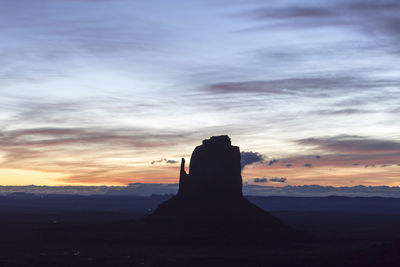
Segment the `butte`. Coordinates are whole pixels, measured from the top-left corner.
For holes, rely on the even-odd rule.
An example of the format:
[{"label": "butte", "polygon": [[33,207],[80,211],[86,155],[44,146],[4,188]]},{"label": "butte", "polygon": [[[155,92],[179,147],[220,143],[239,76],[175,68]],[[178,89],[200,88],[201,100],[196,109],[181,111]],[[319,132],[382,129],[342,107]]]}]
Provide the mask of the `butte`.
[{"label": "butte", "polygon": [[304,240],[308,235],[288,226],[270,214],[248,201],[242,194],[241,157],[239,146],[232,146],[230,138],[226,135],[222,135],[203,140],[202,145],[196,147],[192,154],[190,162],[189,173],[185,172],[185,162],[183,158],[181,163],[178,193],[170,199],[160,204],[154,213],[144,219],[149,237],[171,242],[171,239],[192,243],[248,243],[259,243],[297,241]]}]

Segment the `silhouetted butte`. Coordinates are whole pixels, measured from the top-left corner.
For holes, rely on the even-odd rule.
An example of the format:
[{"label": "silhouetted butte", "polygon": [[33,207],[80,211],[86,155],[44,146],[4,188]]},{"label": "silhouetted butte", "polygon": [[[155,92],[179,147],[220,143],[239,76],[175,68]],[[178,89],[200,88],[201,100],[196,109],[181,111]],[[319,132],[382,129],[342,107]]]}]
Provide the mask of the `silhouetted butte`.
[{"label": "silhouetted butte", "polygon": [[170,235],[191,240],[200,239],[206,242],[210,241],[224,240],[228,242],[234,240],[242,242],[249,241],[280,240],[298,239],[303,237],[304,235],[286,225],[279,220],[250,202],[242,194],[242,183],[240,157],[240,151],[239,147],[231,145],[231,139],[227,135],[215,136],[203,141],[202,145],[196,147],[191,156],[189,175],[185,170],[185,160],[182,159],[178,194],[158,206],[155,212],[144,220],[158,232],[167,231]]}]

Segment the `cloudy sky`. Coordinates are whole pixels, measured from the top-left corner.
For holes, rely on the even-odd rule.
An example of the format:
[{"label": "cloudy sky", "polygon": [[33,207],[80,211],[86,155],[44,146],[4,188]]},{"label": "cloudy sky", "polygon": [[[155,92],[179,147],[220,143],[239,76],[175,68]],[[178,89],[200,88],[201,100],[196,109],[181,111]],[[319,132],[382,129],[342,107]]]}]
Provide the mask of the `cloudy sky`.
[{"label": "cloudy sky", "polygon": [[195,1],[127,0],[0,0],[0,185],[35,184],[39,185],[88,184],[122,185],[134,182],[169,183],[177,181],[179,161],[182,156],[188,160],[194,147],[212,135],[229,134],[234,144],[240,146],[247,164],[243,169],[244,181],[272,186],[313,184],[338,186],[357,185],[400,185],[400,2],[385,0],[381,1],[355,0],[316,1],[200,0]]}]

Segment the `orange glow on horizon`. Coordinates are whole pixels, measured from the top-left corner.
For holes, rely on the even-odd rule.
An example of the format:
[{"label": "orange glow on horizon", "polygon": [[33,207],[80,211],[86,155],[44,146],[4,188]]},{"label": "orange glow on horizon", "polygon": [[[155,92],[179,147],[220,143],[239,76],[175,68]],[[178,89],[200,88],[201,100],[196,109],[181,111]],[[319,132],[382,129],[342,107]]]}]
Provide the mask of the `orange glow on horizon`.
[{"label": "orange glow on horizon", "polygon": [[[304,166],[288,168],[278,164],[270,166],[262,164],[253,164],[245,168],[242,173],[243,181],[251,183],[254,178],[271,178],[275,177],[279,178],[283,177],[288,180],[284,183],[273,182],[261,183],[257,185],[274,186],[297,185],[305,185],[316,184],[324,186],[343,186],[366,185],[375,186],[384,184],[390,186],[400,186],[399,177],[400,166],[396,165],[384,167],[374,167],[366,168],[363,166],[320,166],[304,167]],[[81,174],[64,170],[64,172],[47,172],[39,170],[26,170],[7,168],[0,169],[0,185],[37,185],[60,186],[68,185],[85,186],[95,185],[118,186],[123,186],[132,183],[178,183],[179,179],[179,166],[156,165],[142,165],[131,168],[131,166],[104,172],[100,171],[84,173]]]},{"label": "orange glow on horizon", "polygon": [[0,168],[0,185],[11,185],[15,186],[32,185],[46,185],[50,186],[63,185],[63,183],[57,182],[59,179],[63,179],[67,177],[67,175],[60,173],[54,172],[45,172],[30,170],[10,169]]},{"label": "orange glow on horizon", "polygon": [[374,186],[382,185],[383,184],[389,186],[400,186],[399,176],[400,166],[394,165],[393,166],[368,168],[361,166],[332,167],[332,166],[309,167],[287,168],[279,166],[271,167],[273,166],[267,167],[263,166],[259,168],[255,166],[252,168],[245,169],[242,175],[244,181],[248,181],[252,183],[253,178],[262,178],[283,177],[287,179],[287,183],[277,183],[269,182],[258,185],[274,186],[297,185],[308,185],[317,184],[323,186],[353,186],[357,185]]}]

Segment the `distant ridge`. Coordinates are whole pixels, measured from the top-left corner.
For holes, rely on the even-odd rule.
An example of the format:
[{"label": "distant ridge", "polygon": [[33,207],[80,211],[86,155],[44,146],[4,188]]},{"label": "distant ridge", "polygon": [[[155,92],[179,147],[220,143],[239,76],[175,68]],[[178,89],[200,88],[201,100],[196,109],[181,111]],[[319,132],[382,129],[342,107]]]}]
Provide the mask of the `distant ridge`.
[{"label": "distant ridge", "polygon": [[[248,196],[276,196],[299,197],[315,197],[336,196],[359,197],[381,197],[400,198],[400,187],[394,186],[365,186],[361,185],[336,187],[332,186],[308,185],[303,185],[297,186],[287,185],[280,187],[243,183],[243,195]],[[179,184],[143,183],[132,183],[127,186],[37,186],[33,185],[27,186],[0,186],[0,196],[4,196],[10,194],[18,192],[31,193],[37,195],[106,195],[116,196],[120,195],[131,196],[150,196],[154,194],[161,195],[175,194],[178,192]]]}]

